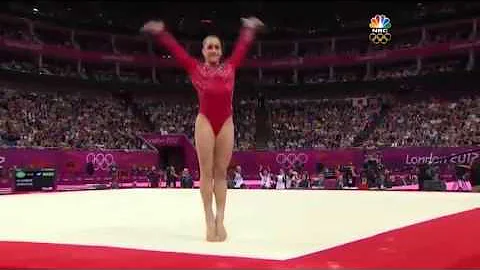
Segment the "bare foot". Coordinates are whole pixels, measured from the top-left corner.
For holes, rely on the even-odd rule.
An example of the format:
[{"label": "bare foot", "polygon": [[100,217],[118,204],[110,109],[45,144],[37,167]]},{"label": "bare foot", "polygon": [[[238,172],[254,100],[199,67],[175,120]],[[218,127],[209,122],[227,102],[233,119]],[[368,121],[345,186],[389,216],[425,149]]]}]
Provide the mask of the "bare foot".
[{"label": "bare foot", "polygon": [[227,238],[227,232],[225,227],[223,223],[223,220],[221,220],[217,218],[215,222],[216,222],[216,231],[217,241],[222,242],[226,240]]},{"label": "bare foot", "polygon": [[209,242],[213,242],[217,241],[216,229],[216,225],[214,221],[212,220],[211,222],[207,221],[206,226],[207,224],[206,236],[206,240]]}]

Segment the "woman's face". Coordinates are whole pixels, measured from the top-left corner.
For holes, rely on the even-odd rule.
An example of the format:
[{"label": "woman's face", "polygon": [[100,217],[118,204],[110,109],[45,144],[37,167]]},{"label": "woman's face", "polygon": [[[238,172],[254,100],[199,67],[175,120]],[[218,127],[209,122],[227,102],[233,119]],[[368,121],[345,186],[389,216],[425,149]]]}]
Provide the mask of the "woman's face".
[{"label": "woman's face", "polygon": [[203,44],[202,53],[204,57],[206,63],[211,64],[218,64],[220,61],[221,56],[222,58],[222,52],[221,43],[219,38],[215,36],[209,36],[204,39]]}]

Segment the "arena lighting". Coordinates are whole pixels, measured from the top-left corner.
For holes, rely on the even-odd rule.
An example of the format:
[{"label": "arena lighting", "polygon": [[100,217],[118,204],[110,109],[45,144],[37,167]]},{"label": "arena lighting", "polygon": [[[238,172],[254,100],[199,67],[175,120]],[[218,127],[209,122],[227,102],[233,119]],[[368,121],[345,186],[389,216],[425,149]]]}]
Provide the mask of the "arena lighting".
[{"label": "arena lighting", "polygon": [[35,13],[39,12],[40,11],[36,8],[34,8],[31,10]]},{"label": "arena lighting", "polygon": [[202,19],[201,22],[204,23],[210,24],[213,22],[211,20],[207,19]]}]

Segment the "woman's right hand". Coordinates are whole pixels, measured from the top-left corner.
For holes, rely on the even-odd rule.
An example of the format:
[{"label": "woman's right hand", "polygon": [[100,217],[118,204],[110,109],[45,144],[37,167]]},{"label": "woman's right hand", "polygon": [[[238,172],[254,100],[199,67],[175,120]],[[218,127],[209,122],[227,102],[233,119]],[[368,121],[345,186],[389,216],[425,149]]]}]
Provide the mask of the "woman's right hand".
[{"label": "woman's right hand", "polygon": [[247,18],[241,18],[242,23],[244,27],[246,27],[256,29],[258,30],[264,27],[264,23],[259,19],[256,17],[249,17]]},{"label": "woman's right hand", "polygon": [[145,23],[143,27],[139,30],[142,32],[148,33],[153,35],[158,34],[164,31],[165,29],[165,25],[163,21],[150,21],[146,23]]}]

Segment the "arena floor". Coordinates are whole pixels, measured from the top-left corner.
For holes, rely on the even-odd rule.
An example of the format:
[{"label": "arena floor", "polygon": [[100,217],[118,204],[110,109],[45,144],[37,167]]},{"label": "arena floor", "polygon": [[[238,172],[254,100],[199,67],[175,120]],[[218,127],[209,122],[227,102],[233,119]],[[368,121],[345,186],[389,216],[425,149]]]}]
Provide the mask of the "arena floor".
[{"label": "arena floor", "polygon": [[204,241],[204,229],[199,190],[161,189],[125,189],[120,190],[85,191],[0,196],[1,221],[0,226],[0,268],[122,268],[126,267],[145,268],[167,267],[204,268],[308,268],[313,267],[328,268],[375,267],[401,268],[406,267],[429,268],[480,268],[480,194],[465,193],[349,191],[321,191],[229,190],[226,223],[229,234],[228,242],[221,243],[208,243]]}]

